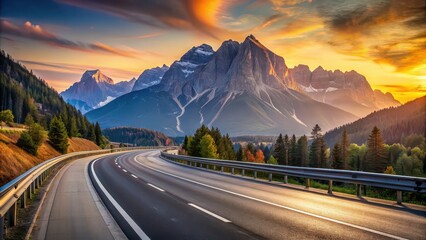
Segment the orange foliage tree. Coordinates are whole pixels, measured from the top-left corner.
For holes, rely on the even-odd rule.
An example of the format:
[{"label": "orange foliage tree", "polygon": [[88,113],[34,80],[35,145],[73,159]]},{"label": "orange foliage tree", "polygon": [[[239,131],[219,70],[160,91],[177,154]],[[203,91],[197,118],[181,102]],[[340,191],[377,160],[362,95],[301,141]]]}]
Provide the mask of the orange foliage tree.
[{"label": "orange foliage tree", "polygon": [[260,149],[259,148],[256,152],[255,157],[255,161],[253,162],[260,163],[265,163],[265,159],[263,151]]}]

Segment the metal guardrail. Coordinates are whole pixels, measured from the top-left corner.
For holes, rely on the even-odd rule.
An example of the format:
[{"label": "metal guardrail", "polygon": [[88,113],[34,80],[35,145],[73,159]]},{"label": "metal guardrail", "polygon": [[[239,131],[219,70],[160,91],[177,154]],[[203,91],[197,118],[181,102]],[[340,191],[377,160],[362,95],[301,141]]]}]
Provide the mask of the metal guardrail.
[{"label": "metal guardrail", "polygon": [[141,147],[119,148],[90,151],[75,152],[59,156],[45,161],[33,167],[8,183],[0,187],[0,239],[4,239],[4,230],[6,226],[4,226],[6,214],[8,219],[8,226],[12,226],[16,225],[17,202],[19,198],[21,207],[26,207],[27,199],[32,197],[32,194],[40,187],[42,183],[58,165],[67,161],[85,157],[107,153],[144,149],[163,149],[167,147],[157,147],[153,146],[151,147]]},{"label": "metal guardrail", "polygon": [[205,167],[212,166],[216,169],[216,167],[221,167],[221,171],[225,168],[229,168],[234,175],[236,169],[241,170],[241,174],[245,176],[245,171],[252,171],[255,178],[258,172],[268,173],[269,181],[272,181],[272,175],[277,175],[284,176],[285,183],[287,183],[287,176],[306,178],[306,187],[310,188],[310,179],[325,180],[329,183],[328,191],[331,195],[332,191],[333,181],[339,182],[356,184],[357,188],[357,195],[361,196],[361,185],[379,187],[387,189],[392,189],[397,191],[397,202],[402,204],[402,191],[409,192],[426,193],[426,178],[395,175],[355,171],[330,169],[301,167],[278,165],[265,164],[213,159],[194,157],[170,154],[165,152],[161,152],[161,157],[170,160],[193,166]]}]

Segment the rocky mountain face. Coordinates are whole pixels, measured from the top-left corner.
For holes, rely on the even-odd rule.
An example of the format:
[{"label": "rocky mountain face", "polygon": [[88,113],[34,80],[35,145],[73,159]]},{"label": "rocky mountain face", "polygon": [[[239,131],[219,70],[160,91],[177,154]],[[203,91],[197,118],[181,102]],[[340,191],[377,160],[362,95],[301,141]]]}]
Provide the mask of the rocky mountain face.
[{"label": "rocky mountain face", "polygon": [[105,106],[90,112],[86,115],[91,121],[99,121],[103,127],[127,126],[148,128],[164,132],[170,136],[180,136],[193,133],[202,124],[217,127],[233,136],[246,135],[275,135],[280,132],[285,133],[308,134],[314,125],[318,123],[325,130],[353,121],[357,116],[340,109],[315,100],[303,93],[294,90],[299,86],[294,79],[289,77],[289,71],[283,58],[275,54],[260,43],[255,37],[250,35],[241,43],[230,40],[223,43],[215,53],[210,46],[205,44],[191,49],[178,61],[173,63],[163,77],[159,84],[139,91],[129,93],[116,99]]},{"label": "rocky mountain face", "polygon": [[105,75],[99,70],[87,70],[83,75],[80,81],[75,83],[69,88],[61,93],[60,94],[64,100],[74,106],[82,112],[83,114],[91,110],[102,106],[106,104],[117,97],[127,93],[131,91],[136,80],[125,81],[114,84],[114,81],[109,77]]},{"label": "rocky mountain face", "polygon": [[307,65],[299,65],[289,70],[289,78],[298,84],[298,90],[301,92],[306,94],[316,100],[321,102],[326,103],[352,113],[359,117],[362,117],[376,110],[392,106],[397,106],[401,104],[398,101],[394,99],[390,93],[384,94],[378,90],[373,91],[370,85],[364,76],[355,71],[343,72],[339,70],[331,71],[324,70],[320,65],[312,73]]},{"label": "rocky mountain face", "polygon": [[145,70],[138,78],[134,84],[132,91],[142,90],[143,89],[159,84],[164,75],[167,70],[169,70],[169,67],[165,65],[161,66],[163,67],[157,67]]}]

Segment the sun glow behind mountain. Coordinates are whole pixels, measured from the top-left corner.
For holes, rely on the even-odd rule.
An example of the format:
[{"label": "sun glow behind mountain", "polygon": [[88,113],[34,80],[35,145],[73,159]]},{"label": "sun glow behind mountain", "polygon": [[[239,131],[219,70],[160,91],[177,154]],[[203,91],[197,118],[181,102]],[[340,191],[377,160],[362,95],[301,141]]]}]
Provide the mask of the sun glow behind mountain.
[{"label": "sun glow behind mountain", "polygon": [[300,0],[292,1],[258,0],[216,0],[212,1],[187,0],[154,2],[148,1],[115,1],[93,0],[88,3],[82,0],[65,0],[36,2],[28,0],[7,1],[1,0],[1,48],[30,68],[58,91],[62,91],[80,79],[81,74],[88,69],[100,69],[116,81],[129,80],[137,76],[145,69],[172,63],[191,47],[207,42],[216,50],[224,39],[233,39],[241,42],[251,32],[273,51],[284,57],[287,66],[292,67],[300,63],[307,64],[312,70],[320,65],[326,69],[354,70],[366,76],[373,88],[392,93],[402,103],[424,95],[426,91],[426,64],[425,55],[426,27],[425,2],[420,0],[396,1],[387,0],[367,1],[331,1]]}]

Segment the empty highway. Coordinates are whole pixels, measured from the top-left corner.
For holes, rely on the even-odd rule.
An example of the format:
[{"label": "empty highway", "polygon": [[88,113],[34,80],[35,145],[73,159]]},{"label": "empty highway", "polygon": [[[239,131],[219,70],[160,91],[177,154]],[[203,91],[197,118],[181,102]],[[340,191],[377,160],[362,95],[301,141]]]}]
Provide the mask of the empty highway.
[{"label": "empty highway", "polygon": [[426,212],[424,208],[411,209],[395,205],[362,202],[356,199],[329,196],[325,194],[312,192],[279,184],[271,184],[246,178],[196,169],[168,162],[159,158],[159,150],[148,150],[106,156],[93,161],[89,166],[89,175],[99,195],[118,224],[129,239],[300,239],[426,239]]}]

